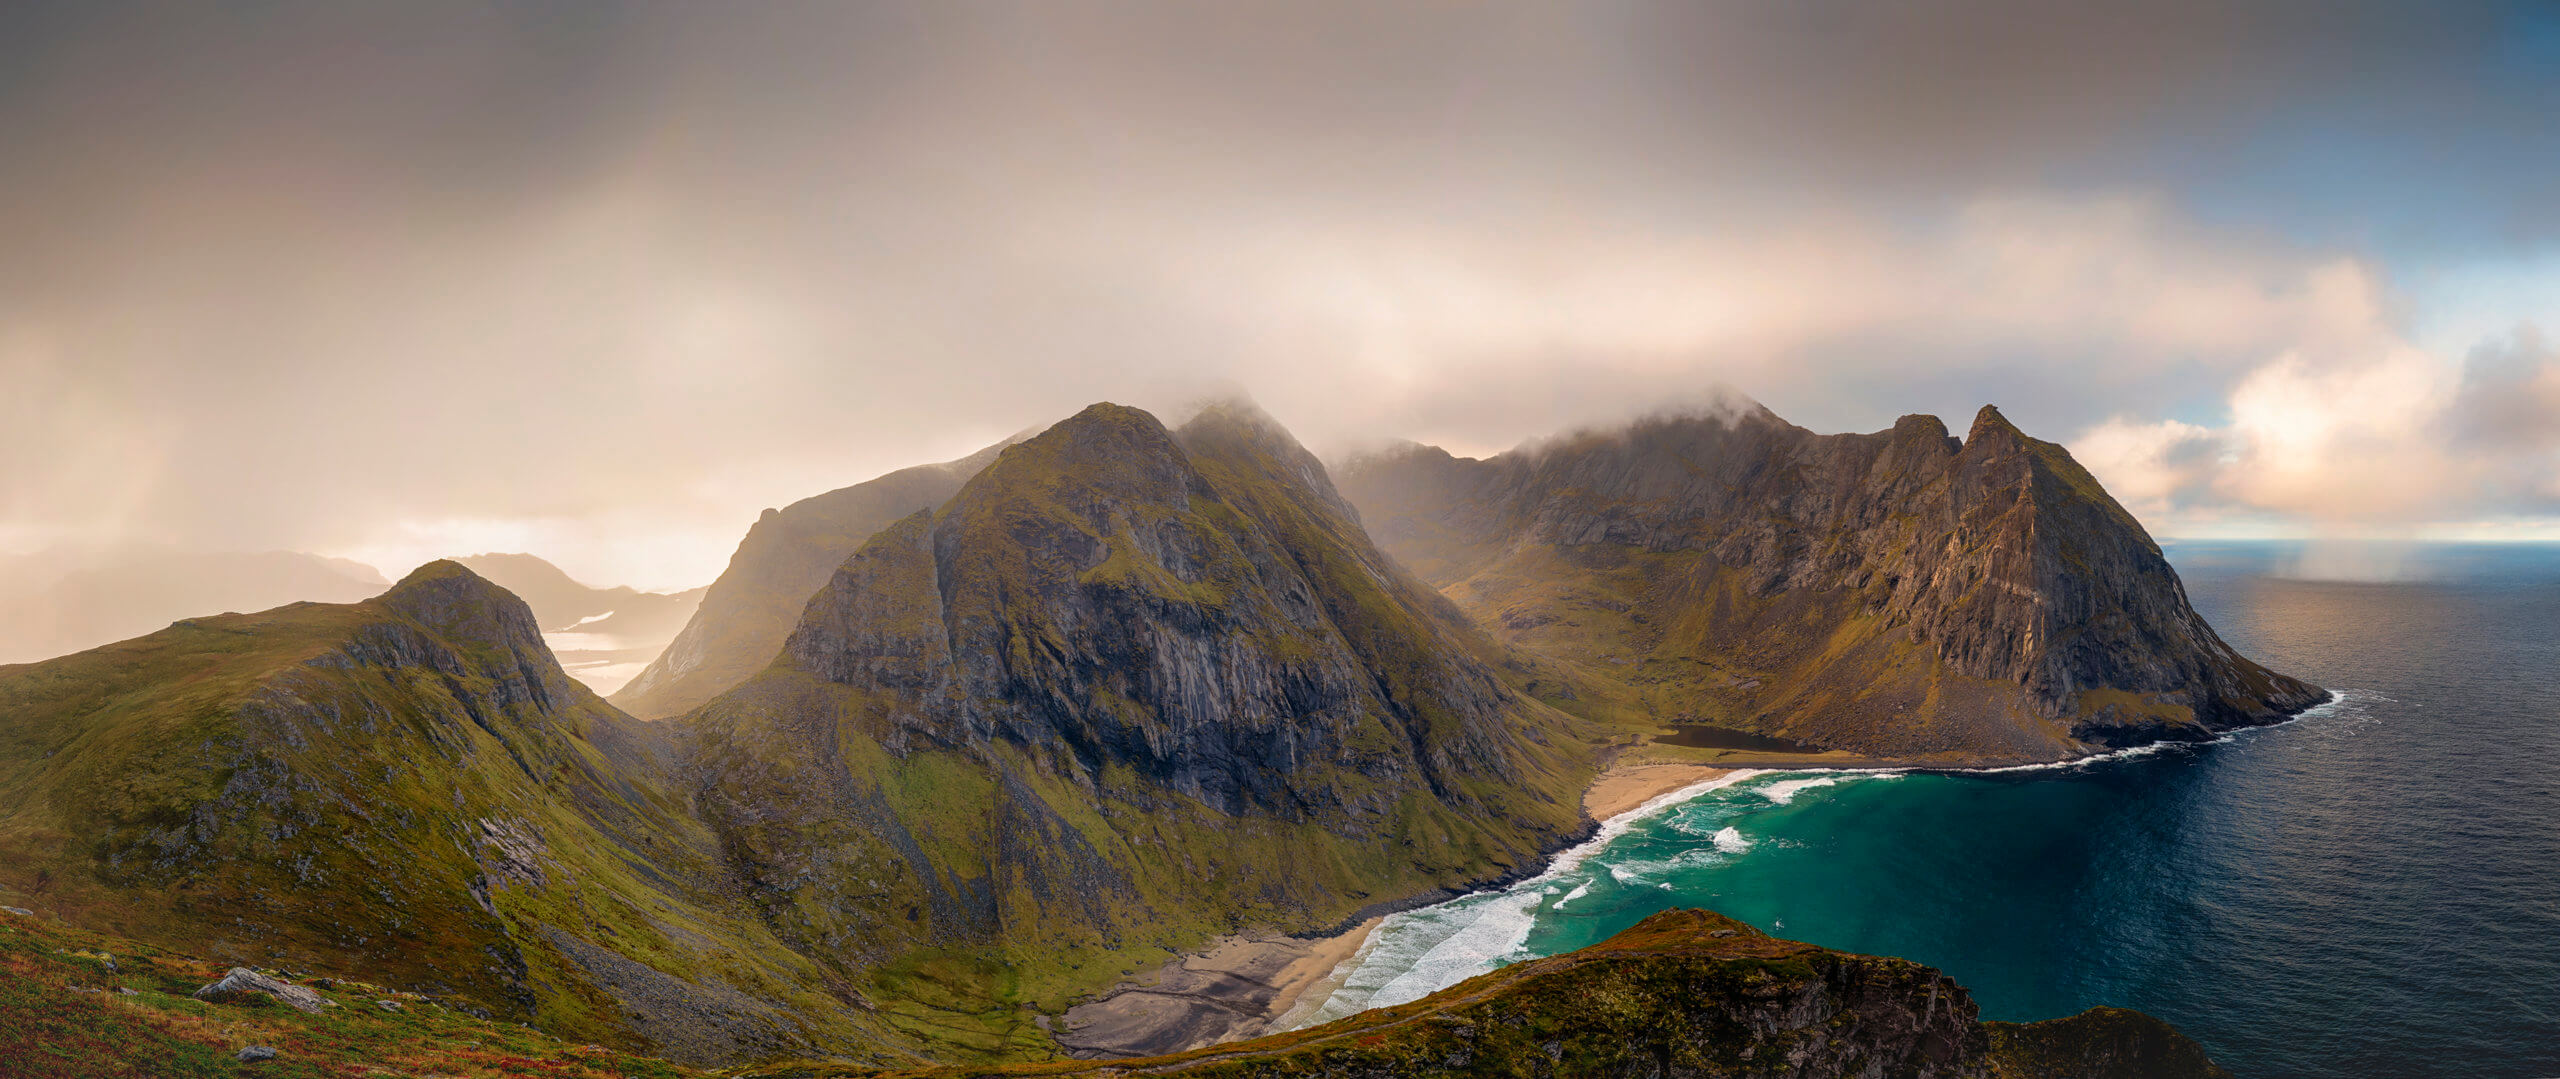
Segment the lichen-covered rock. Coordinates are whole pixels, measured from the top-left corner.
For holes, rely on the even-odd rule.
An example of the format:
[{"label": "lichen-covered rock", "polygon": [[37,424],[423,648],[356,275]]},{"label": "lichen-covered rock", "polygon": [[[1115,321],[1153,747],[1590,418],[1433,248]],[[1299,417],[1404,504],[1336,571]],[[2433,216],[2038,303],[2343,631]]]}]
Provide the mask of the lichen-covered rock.
[{"label": "lichen-covered rock", "polygon": [[277,1059],[280,1054],[277,1049],[267,1046],[250,1046],[242,1049],[235,1055],[235,1061],[242,1063],[258,1063]]},{"label": "lichen-covered rock", "polygon": [[326,1001],[316,992],[245,968],[233,967],[223,978],[196,991],[193,998],[208,1001],[219,1001],[257,994],[262,994],[299,1011],[316,1015],[326,1007]]},{"label": "lichen-covered rock", "polygon": [[1750,403],[1713,413],[1655,419],[1475,461],[1419,445],[1347,464],[1342,485],[1383,545],[1516,645],[1561,661],[1548,696],[1563,706],[1594,695],[1666,719],[1716,723],[1870,753],[2037,760],[2160,739],[2193,740],[2283,717],[2326,698],[2325,692],[2241,658],[2191,608],[2177,576],[2142,527],[2062,447],[2029,438],[1987,406],[1960,442],[1933,416],[1911,416],[1874,435],[1813,435]]}]

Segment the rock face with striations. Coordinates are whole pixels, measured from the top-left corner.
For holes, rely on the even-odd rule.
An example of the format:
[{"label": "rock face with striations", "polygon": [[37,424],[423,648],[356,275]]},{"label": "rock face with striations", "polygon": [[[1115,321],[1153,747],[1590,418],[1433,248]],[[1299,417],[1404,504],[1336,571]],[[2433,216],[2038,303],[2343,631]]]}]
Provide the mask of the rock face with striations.
[{"label": "rock face with striations", "polygon": [[761,671],[773,659],[799,619],[803,607],[842,562],[882,528],[908,514],[941,505],[1008,443],[1001,443],[959,460],[904,469],[766,512],[748,531],[729,563],[664,651],[610,699],[640,718],[659,719],[684,713]]},{"label": "rock face with striations", "polygon": [[1384,546],[1509,640],[1554,662],[1545,688],[1594,708],[1725,725],[1863,752],[2030,761],[2161,739],[2197,739],[2296,713],[2327,694],[2240,657],[2190,607],[2179,580],[2147,533],[2059,446],[2029,438],[1987,406],[1960,442],[1933,417],[1912,416],[1875,435],[1814,435],[1746,402],[1714,415],[1661,418],[1476,461],[1418,445],[1348,464],[1342,484]]},{"label": "rock face with striations", "polygon": [[754,883],[777,932],[873,973],[936,947],[1007,956],[982,984],[995,1005],[1018,983],[1085,992],[1103,985],[1060,970],[1133,947],[1188,946],[1243,926],[1319,929],[1367,904],[1517,871],[1581,828],[1577,792],[1589,768],[1565,717],[1510,690],[1485,662],[1497,649],[1450,606],[1373,548],[1317,461],[1266,420],[1239,405],[1215,408],[1175,432],[1140,410],[1099,404],[1002,453],[940,510],[907,517],[872,539],[816,594],[773,668],[688,718],[698,801]]}]

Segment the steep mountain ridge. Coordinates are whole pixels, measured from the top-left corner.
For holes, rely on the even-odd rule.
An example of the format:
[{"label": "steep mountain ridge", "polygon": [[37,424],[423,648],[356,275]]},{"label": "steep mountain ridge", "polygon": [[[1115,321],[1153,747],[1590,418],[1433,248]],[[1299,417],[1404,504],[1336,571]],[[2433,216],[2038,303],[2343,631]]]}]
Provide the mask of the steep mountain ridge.
[{"label": "steep mountain ridge", "polygon": [[528,605],[454,563],[433,562],[370,601],[185,620],[157,634],[0,673],[0,892],[82,924],[243,964],[360,970],[372,981],[452,997],[458,1005],[537,1023],[557,1034],[643,1047],[683,1060],[737,1059],[867,1039],[857,1011],[833,995],[821,970],[783,949],[728,895],[714,840],[666,785],[664,735],[607,707],[554,663]]},{"label": "steep mountain ridge", "polygon": [[1935,417],[1911,416],[1874,435],[1813,435],[1752,404],[1713,414],[1647,419],[1620,431],[1587,433],[1480,461],[1417,445],[1345,465],[1342,486],[1385,547],[1514,644],[1565,665],[1567,676],[1546,688],[1581,700],[1564,706],[1718,724],[1874,754],[2005,760],[2047,759],[2155,739],[2193,739],[2295,713],[2327,695],[2238,656],[2194,612],[2156,543],[2062,447],[2029,438],[1987,406],[1960,442]]},{"label": "steep mountain ridge", "polygon": [[1012,439],[958,460],[904,469],[765,512],[751,527],[727,566],[662,653],[610,699],[614,704],[644,719],[661,719],[685,713],[759,672],[774,659],[808,601],[843,561],[881,529],[908,514],[940,506]]},{"label": "steep mountain ridge", "polygon": [[1260,417],[1240,407],[1213,408],[1176,433],[1138,409],[1099,404],[1005,450],[940,510],[906,517],[865,544],[815,597],[773,667],[683,721],[697,799],[779,934],[871,981],[890,1013],[928,975],[950,1003],[901,1015],[908,1028],[960,1052],[1000,1055],[1043,1043],[1021,1009],[1050,1013],[1146,960],[1239,928],[1321,929],[1363,906],[1522,870],[1583,827],[1576,795],[1590,768],[1570,719],[1512,692],[1482,659],[1499,651],[1443,601],[1375,550],[1315,459]]}]

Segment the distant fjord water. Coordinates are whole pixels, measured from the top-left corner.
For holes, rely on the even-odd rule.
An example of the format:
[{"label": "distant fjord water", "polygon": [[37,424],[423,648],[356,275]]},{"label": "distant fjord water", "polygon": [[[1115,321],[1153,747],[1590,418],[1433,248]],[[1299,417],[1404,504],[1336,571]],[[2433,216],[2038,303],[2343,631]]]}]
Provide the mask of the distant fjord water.
[{"label": "distant fjord water", "polygon": [[1417,997],[1497,965],[1584,947],[1667,907],[1708,906],[1787,938],[1928,962],[1970,987],[1986,1018],[2033,1021],[2104,1004],[2139,1008],[2175,1023],[2241,1077],[2377,1076],[2560,1077],[2560,546],[2470,545],[2312,552],[2275,543],[2181,543],[2167,547],[2198,609],[2245,655],[2339,691],[2339,700],[2296,721],[2201,746],[2148,749],[2072,765],[1961,774],[1766,773],[1742,776],[1625,820],[1533,881],[1389,918],[1310,1021]]}]

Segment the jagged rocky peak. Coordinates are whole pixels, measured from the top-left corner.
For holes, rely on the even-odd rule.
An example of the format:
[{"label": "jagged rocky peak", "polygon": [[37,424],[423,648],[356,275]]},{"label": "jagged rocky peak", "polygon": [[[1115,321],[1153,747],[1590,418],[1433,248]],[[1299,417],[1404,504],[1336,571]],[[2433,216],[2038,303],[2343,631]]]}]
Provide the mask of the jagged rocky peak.
[{"label": "jagged rocky peak", "polygon": [[1413,449],[1348,463],[1342,485],[1388,548],[1483,621],[1607,684],[1623,666],[1648,672],[1625,697],[1666,718],[1731,725],[1871,752],[2036,760],[2157,738],[2193,738],[2294,713],[2326,694],[2236,656],[2191,609],[2176,575],[2146,532],[2063,447],[2026,436],[1994,407],[1983,407],[1960,442],[1934,417],[1915,414],[1876,434],[1818,435],[1750,404],[1572,435],[1482,461]]}]

